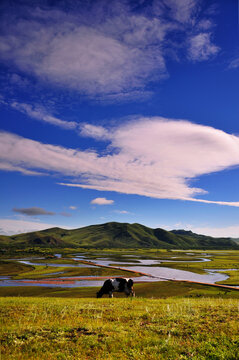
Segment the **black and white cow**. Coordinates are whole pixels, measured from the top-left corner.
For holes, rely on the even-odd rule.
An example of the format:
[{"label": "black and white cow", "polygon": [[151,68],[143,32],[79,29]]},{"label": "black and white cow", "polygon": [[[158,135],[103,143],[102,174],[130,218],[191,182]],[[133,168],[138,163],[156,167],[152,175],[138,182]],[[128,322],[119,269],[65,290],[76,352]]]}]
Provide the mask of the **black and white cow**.
[{"label": "black and white cow", "polygon": [[113,292],[124,292],[127,296],[132,295],[130,296],[135,296],[135,293],[133,289],[133,283],[134,283],[132,279],[122,278],[112,278],[114,279],[109,279],[105,281],[102,287],[97,294],[97,298],[101,298],[104,294],[108,294],[111,299],[113,296]]}]

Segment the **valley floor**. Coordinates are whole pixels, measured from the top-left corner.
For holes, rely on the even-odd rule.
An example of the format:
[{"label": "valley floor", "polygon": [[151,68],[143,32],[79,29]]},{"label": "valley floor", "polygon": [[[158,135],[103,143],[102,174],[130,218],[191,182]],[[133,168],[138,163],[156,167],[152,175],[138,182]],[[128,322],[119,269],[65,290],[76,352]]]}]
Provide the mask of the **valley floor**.
[{"label": "valley floor", "polygon": [[[0,360],[124,360],[128,359],[133,360],[177,360],[181,359],[206,360],[239,360],[239,290],[183,281],[155,281],[135,284],[136,298],[124,298],[123,294],[116,294],[114,299],[95,299],[98,287],[82,287],[24,286],[0,286]],[[20,263],[4,256],[0,264],[0,274],[2,278],[9,276],[17,280],[27,279],[38,281],[55,278],[57,270],[59,278],[66,276],[118,276],[123,270],[100,267],[70,267],[75,264],[70,253],[69,257],[61,258],[52,255],[46,259],[39,260],[39,265]],[[217,251],[206,254],[199,252],[190,253],[158,251],[148,251],[146,260],[153,265],[146,268],[151,271],[155,265],[159,267],[164,264],[154,264],[157,259],[169,260],[166,266],[202,274],[207,269],[226,272],[230,277],[223,284],[238,285],[239,260],[237,251],[221,252]],[[130,269],[147,255],[139,251],[129,254],[127,265],[132,262]],[[106,253],[112,263],[122,260],[121,252]],[[92,260],[98,258],[101,254],[89,252],[88,257]],[[193,261],[203,256],[211,261]],[[131,276],[130,272],[124,270],[123,276]],[[125,251],[123,258],[125,263]]]}]

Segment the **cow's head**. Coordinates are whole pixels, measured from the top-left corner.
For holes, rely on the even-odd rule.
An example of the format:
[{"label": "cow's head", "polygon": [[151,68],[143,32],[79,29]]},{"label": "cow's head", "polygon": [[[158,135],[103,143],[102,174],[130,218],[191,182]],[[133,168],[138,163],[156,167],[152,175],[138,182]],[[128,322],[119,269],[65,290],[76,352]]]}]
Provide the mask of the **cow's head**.
[{"label": "cow's head", "polygon": [[132,279],[129,279],[127,282],[127,286],[130,290],[132,288],[134,283]]},{"label": "cow's head", "polygon": [[96,293],[96,297],[99,298],[103,297],[101,296],[103,295],[101,291],[100,291]]}]

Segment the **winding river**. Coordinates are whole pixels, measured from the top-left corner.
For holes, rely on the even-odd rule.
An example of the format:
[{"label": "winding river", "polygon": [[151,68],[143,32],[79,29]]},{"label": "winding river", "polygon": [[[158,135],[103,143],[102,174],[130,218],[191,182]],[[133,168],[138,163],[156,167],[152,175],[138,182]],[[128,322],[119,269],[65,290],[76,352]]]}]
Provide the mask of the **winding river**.
[{"label": "winding river", "polygon": [[[185,280],[197,282],[201,282],[214,284],[219,281],[225,281],[228,277],[226,274],[222,273],[220,269],[214,270],[206,270],[207,274],[197,274],[192,272],[157,266],[161,263],[174,262],[190,262],[188,261],[177,260],[175,256],[168,260],[161,259],[157,260],[137,258],[136,256],[132,256],[135,260],[131,260],[126,256],[121,260],[114,261],[111,257],[102,257],[102,254],[93,260],[89,259],[86,255],[77,254],[71,258],[74,260],[83,260],[103,266],[112,266],[127,270],[131,270],[148,274],[149,276],[132,277],[135,282],[174,280]],[[13,280],[9,277],[3,276],[5,277],[0,277],[0,286],[36,286],[59,287],[78,287],[101,286],[104,280],[105,279],[100,280],[98,276],[85,276],[80,280],[80,276],[72,277],[62,277],[53,279],[29,280],[31,279]],[[92,267],[95,265],[81,264],[83,263],[71,264],[55,264],[46,262],[42,263],[37,262],[38,259],[25,259],[17,260],[21,263],[29,265],[45,265],[49,267]],[[193,262],[211,261],[205,253],[205,257],[189,260]],[[62,274],[62,272],[49,273],[55,275]],[[59,259],[61,258],[61,254],[54,254]],[[124,276],[123,271],[121,276]]]}]

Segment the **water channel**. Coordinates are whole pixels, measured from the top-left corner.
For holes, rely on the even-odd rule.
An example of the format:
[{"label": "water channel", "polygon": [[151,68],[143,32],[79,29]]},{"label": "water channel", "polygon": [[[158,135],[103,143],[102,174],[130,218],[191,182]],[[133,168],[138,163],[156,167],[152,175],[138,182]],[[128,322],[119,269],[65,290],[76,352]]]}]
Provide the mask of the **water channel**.
[{"label": "water channel", "polygon": [[[128,258],[128,255],[117,261],[109,257],[103,257],[102,254],[92,260],[81,254],[76,254],[71,258],[74,260],[82,260],[97,264],[104,266],[113,266],[119,268],[131,270],[148,274],[149,276],[132,277],[136,283],[138,282],[171,280],[185,280],[199,282],[209,283],[213,284],[217,282],[226,280],[229,277],[219,269],[215,270],[206,270],[206,274],[197,274],[192,272],[157,266],[161,263],[175,262],[194,262],[211,261],[205,253],[205,257],[193,259],[186,261],[178,260],[175,256],[170,259],[157,259],[159,260],[137,258],[139,257],[131,255],[132,259]],[[5,276],[0,278],[0,286],[37,286],[60,287],[77,287],[100,286],[103,284],[104,279],[99,280],[100,276],[84,276],[82,280],[80,280],[80,276],[70,277],[62,277],[37,280],[24,279],[22,280],[14,280]],[[92,267],[95,265],[81,264],[83,263],[71,264],[57,263],[59,264],[50,263],[46,261],[42,263],[37,262],[38,258],[34,258],[30,259],[22,259],[16,260],[21,263],[29,265],[44,265],[50,267]],[[62,272],[57,272],[53,273],[49,273],[49,275],[55,275],[62,274]],[[61,254],[54,254],[59,259],[61,258]],[[124,276],[123,271],[121,276]]]}]

